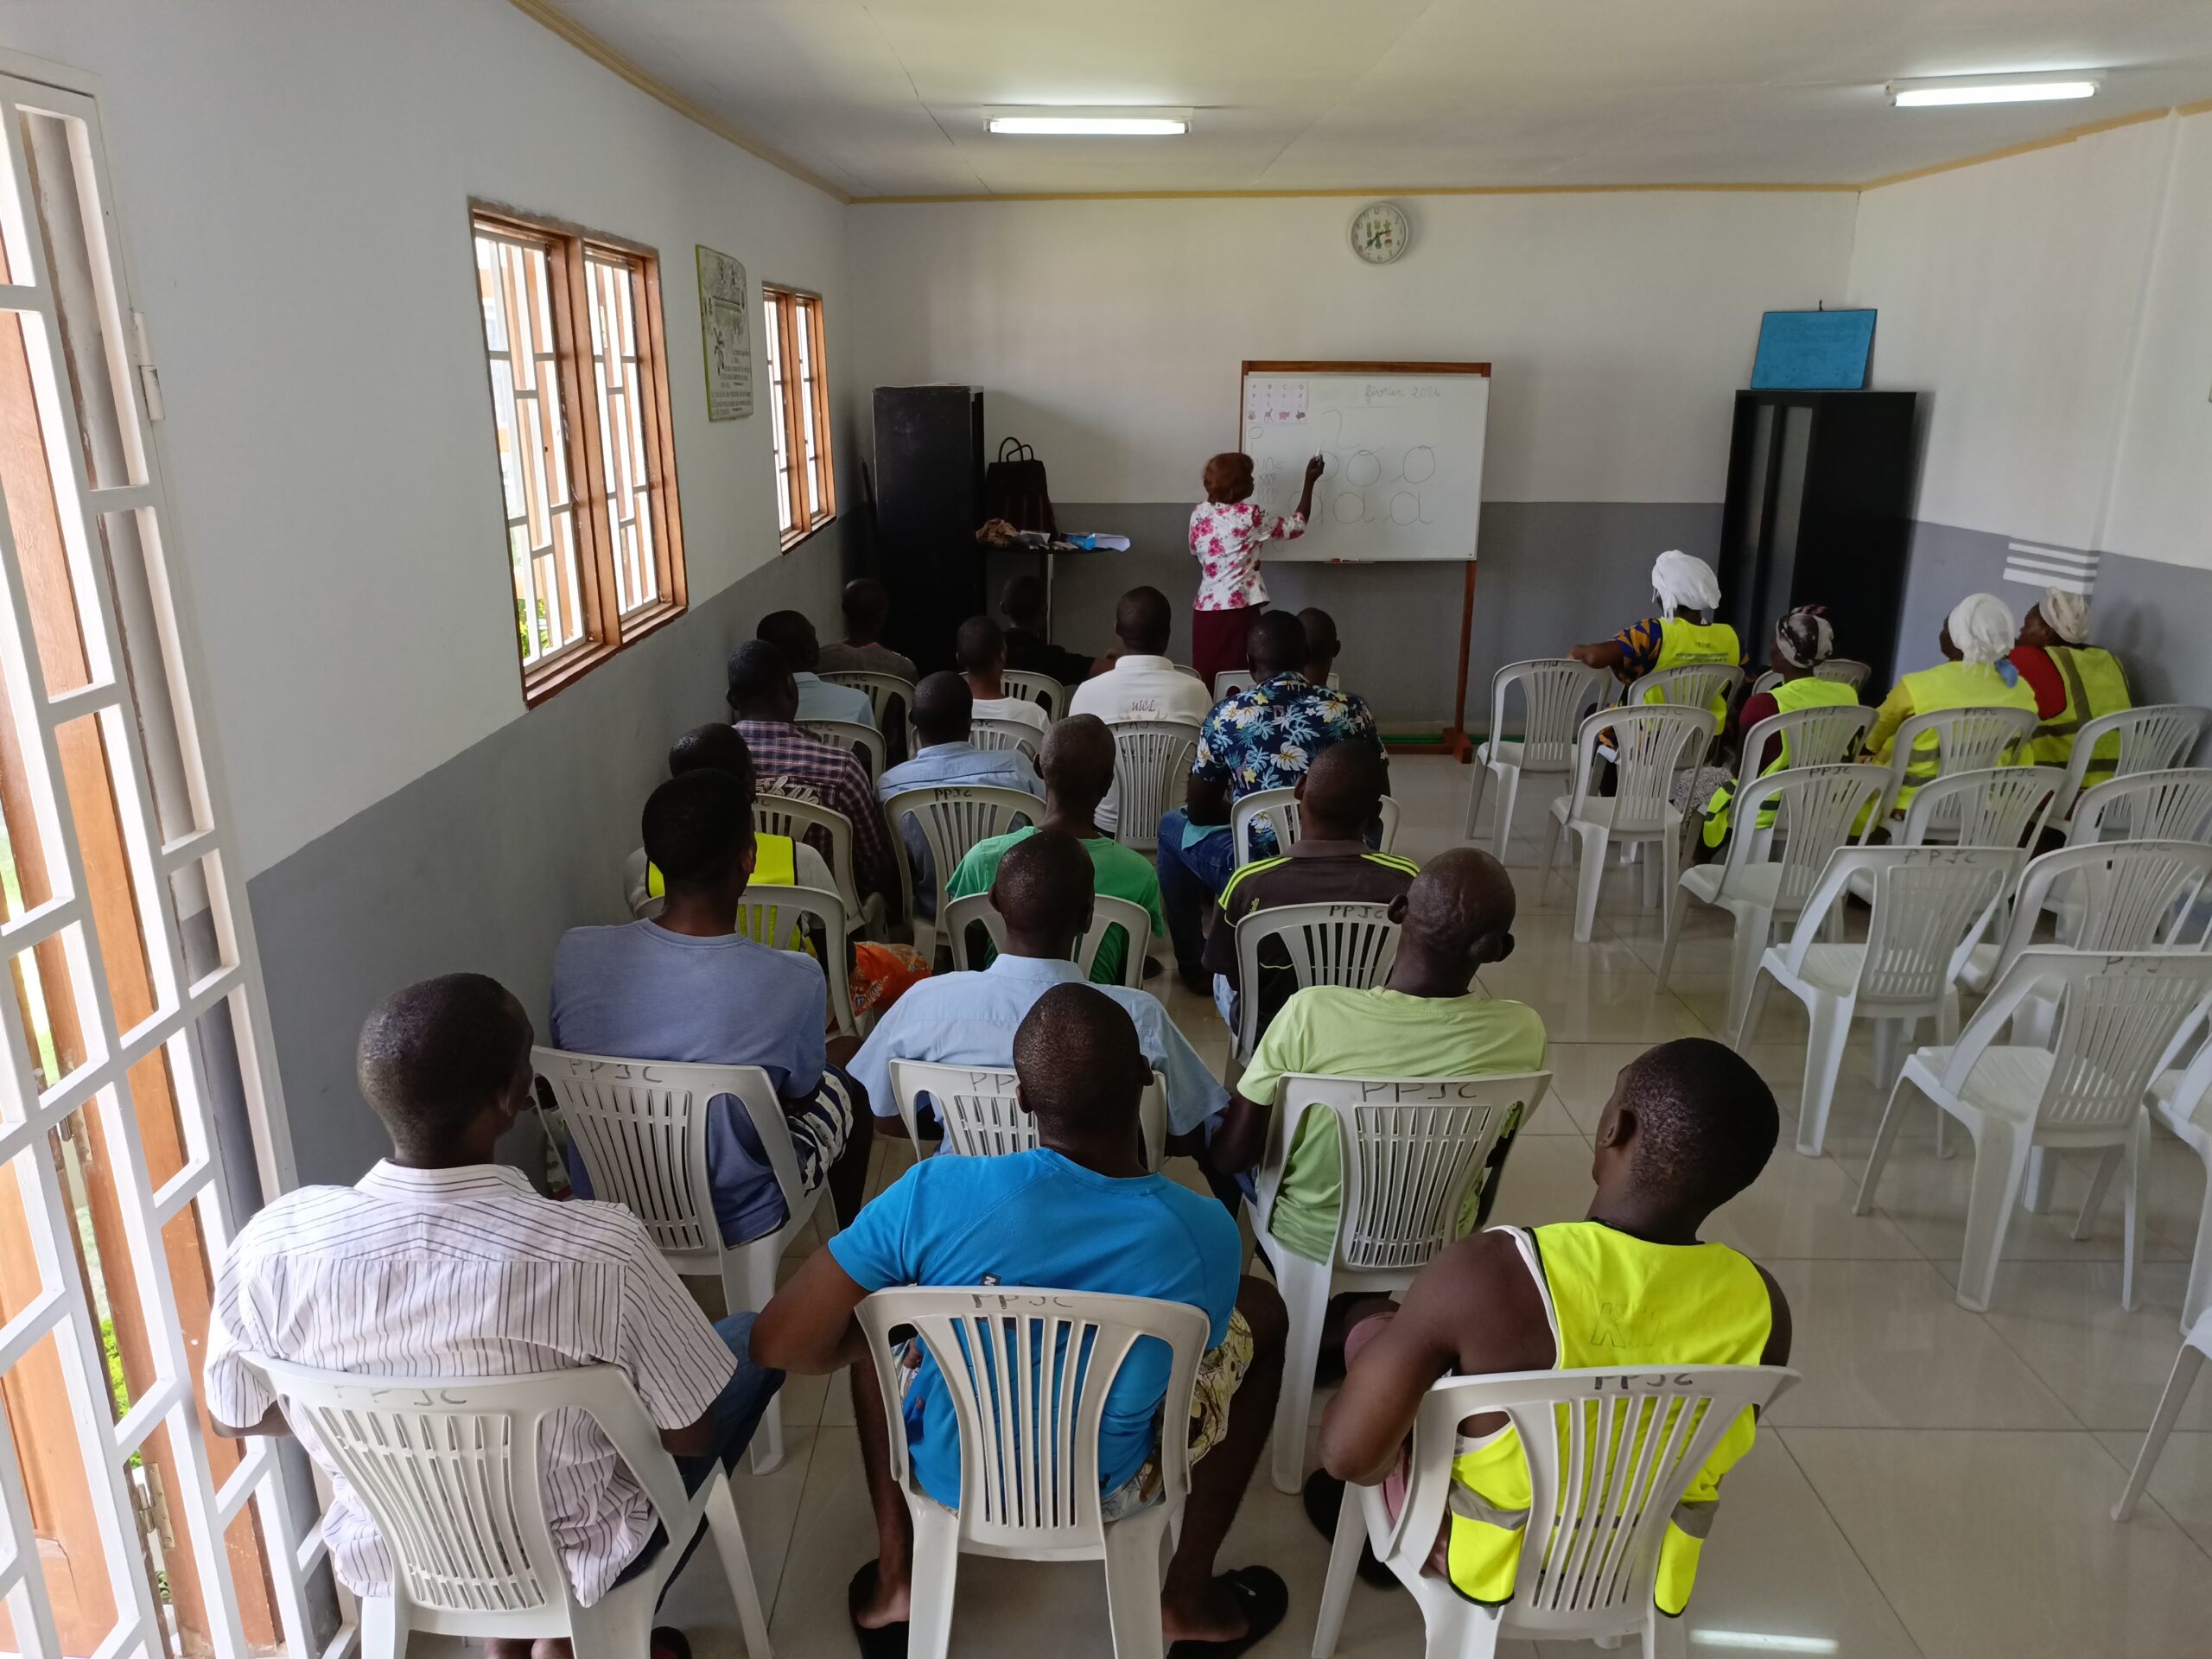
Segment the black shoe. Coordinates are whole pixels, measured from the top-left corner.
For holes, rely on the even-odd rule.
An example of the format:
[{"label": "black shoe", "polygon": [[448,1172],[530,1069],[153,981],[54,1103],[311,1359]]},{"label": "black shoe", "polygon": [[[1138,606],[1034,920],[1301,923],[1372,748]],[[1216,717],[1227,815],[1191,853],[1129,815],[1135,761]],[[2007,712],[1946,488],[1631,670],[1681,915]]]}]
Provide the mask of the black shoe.
[{"label": "black shoe", "polygon": [[1202,966],[1179,964],[1176,970],[1178,978],[1185,989],[1198,996],[1211,1000],[1213,988],[1212,977]]},{"label": "black shoe", "polygon": [[1144,963],[1141,976],[1144,980],[1150,981],[1160,976],[1164,970],[1162,964],[1156,959],[1147,957]]},{"label": "black shoe", "polygon": [[[1318,1469],[1308,1478],[1301,1491],[1301,1502],[1310,1522],[1325,1540],[1333,1541],[1339,1521],[1345,1484]],[[1370,1544],[1363,1541],[1357,1573],[1363,1581],[1382,1588],[1396,1584],[1395,1575],[1376,1558]],[[1351,1523],[1360,1524],[1356,1512]]]}]

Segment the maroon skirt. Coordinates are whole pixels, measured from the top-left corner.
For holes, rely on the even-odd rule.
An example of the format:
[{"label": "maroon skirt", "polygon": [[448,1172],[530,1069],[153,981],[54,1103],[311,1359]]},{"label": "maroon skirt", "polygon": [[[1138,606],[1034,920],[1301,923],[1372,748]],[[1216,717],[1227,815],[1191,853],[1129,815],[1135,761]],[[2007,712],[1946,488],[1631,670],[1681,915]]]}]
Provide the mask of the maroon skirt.
[{"label": "maroon skirt", "polygon": [[1247,607],[1234,609],[1192,612],[1192,665],[1211,692],[1217,676],[1225,671],[1249,668],[1247,637],[1253,620],[1262,613],[1265,607]]}]

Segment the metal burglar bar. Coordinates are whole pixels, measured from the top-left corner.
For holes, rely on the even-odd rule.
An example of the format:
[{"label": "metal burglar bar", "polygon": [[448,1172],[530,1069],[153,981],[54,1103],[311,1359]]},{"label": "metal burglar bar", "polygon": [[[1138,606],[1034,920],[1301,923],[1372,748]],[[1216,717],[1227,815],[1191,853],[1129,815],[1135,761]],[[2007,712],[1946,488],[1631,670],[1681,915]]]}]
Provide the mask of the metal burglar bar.
[{"label": "metal burglar bar", "polygon": [[[14,995],[0,996],[0,1647],[42,1659],[127,1659],[316,1651],[328,1602],[321,1554],[268,1440],[242,1449],[210,1435],[196,1395],[212,1291],[211,1274],[240,1211],[295,1184],[251,924],[230,891],[220,780],[197,734],[190,697],[197,653],[179,633],[167,568],[168,496],[146,423],[160,416],[159,384],[123,276],[96,106],[79,91],[0,73],[0,942]],[[222,1162],[218,1122],[235,1152]]]}]

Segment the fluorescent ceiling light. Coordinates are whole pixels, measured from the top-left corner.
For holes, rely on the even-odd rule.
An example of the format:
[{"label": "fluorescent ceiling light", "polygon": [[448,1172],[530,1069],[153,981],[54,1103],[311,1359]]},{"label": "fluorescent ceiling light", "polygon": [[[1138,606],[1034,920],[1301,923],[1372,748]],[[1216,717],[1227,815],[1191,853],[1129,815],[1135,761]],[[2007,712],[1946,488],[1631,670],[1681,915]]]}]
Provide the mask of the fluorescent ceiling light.
[{"label": "fluorescent ceiling light", "polygon": [[2041,74],[1971,78],[1967,77],[1893,81],[1885,89],[1897,107],[1920,107],[2078,99],[2093,96],[2100,87],[2098,80],[2080,75]]},{"label": "fluorescent ceiling light", "polygon": [[1156,137],[1182,135],[1191,129],[1190,110],[1139,107],[1117,109],[1032,107],[986,111],[988,130],[994,134],[1014,136],[1095,136]]}]

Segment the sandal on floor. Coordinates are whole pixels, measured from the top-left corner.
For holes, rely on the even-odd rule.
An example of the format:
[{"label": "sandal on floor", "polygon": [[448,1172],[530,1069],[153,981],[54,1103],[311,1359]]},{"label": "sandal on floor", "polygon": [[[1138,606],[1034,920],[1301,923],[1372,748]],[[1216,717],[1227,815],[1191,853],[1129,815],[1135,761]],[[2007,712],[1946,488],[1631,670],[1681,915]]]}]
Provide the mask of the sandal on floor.
[{"label": "sandal on floor", "polygon": [[1232,1570],[1220,1576],[1244,1608],[1248,1622],[1247,1632],[1236,1638],[1215,1642],[1181,1640],[1167,1648],[1167,1659],[1237,1659],[1262,1641],[1280,1625],[1287,1613],[1290,1597],[1282,1577],[1265,1567],[1252,1566]]},{"label": "sandal on floor", "polygon": [[[1332,1544],[1339,1522],[1344,1483],[1318,1469],[1306,1479],[1300,1494],[1306,1514],[1323,1539]],[[1396,1585],[1395,1574],[1378,1560],[1370,1542],[1363,1539],[1357,1570],[1359,1579],[1370,1585],[1387,1588]],[[1351,1523],[1363,1525],[1356,1510]]]},{"label": "sandal on floor", "polygon": [[906,1659],[910,1625],[905,1621],[872,1629],[860,1625],[857,1617],[859,1608],[874,1597],[879,1582],[880,1562],[872,1558],[855,1573],[849,1586],[848,1603],[849,1621],[856,1638],[861,1659]]},{"label": "sandal on floor", "polygon": [[685,1634],[676,1627],[655,1626],[651,1630],[649,1641],[649,1659],[692,1659],[692,1649]]}]

